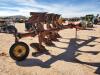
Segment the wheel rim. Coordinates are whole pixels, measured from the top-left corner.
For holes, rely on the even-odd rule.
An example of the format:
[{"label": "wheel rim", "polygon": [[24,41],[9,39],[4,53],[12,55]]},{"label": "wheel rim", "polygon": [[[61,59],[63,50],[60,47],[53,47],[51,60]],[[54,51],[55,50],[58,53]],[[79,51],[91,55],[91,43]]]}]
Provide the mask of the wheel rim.
[{"label": "wheel rim", "polygon": [[13,52],[16,57],[20,57],[24,56],[26,52],[26,48],[24,46],[18,45],[14,48]]}]

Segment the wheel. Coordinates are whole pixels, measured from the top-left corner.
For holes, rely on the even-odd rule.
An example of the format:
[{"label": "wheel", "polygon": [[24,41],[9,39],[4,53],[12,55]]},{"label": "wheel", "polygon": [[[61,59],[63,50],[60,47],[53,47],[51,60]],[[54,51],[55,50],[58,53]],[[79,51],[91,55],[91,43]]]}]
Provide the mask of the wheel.
[{"label": "wheel", "polygon": [[16,42],[18,43],[14,43],[11,47],[9,51],[9,53],[12,59],[16,60],[17,61],[21,61],[25,60],[29,53],[29,48],[27,44],[23,42]]},{"label": "wheel", "polygon": [[82,21],[81,23],[81,27],[84,29],[88,28],[87,27],[87,22],[86,21]]},{"label": "wheel", "polygon": [[93,26],[93,23],[91,21],[90,24],[89,22],[87,26],[90,28],[94,27]]},{"label": "wheel", "polygon": [[17,29],[13,26],[8,26],[7,29],[7,33],[12,34],[13,34],[17,33]]}]

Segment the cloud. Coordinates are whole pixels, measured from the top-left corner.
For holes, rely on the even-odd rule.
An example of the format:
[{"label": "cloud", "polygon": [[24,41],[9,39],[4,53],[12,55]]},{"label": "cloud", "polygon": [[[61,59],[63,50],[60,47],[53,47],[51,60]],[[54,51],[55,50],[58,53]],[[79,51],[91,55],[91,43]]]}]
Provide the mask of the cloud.
[{"label": "cloud", "polygon": [[[6,13],[7,17],[9,15],[18,15],[16,14],[21,15],[29,16],[29,12],[43,12],[56,13],[60,14],[64,17],[82,16],[88,14],[96,14],[100,12],[99,5],[97,1],[99,0],[94,1],[95,0],[92,0],[92,2],[91,3],[79,4],[76,5],[72,3],[72,4],[70,3],[69,5],[66,1],[66,3],[61,2],[63,3],[59,2],[61,3],[57,2],[59,3],[47,3],[39,2],[39,0],[13,0],[13,2],[9,1],[11,0],[6,0],[4,3],[4,0],[3,1],[1,6],[1,3],[0,4],[0,9],[3,9],[1,10],[0,11],[0,16],[5,16]],[[8,5],[11,4],[13,5]],[[1,2],[3,0],[0,1]]]}]

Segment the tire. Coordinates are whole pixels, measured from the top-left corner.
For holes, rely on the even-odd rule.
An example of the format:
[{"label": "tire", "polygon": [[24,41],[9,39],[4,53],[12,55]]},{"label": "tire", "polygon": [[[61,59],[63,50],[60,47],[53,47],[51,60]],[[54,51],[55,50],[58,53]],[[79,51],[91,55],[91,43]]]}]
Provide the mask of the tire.
[{"label": "tire", "polygon": [[84,29],[88,28],[87,27],[87,25],[86,21],[82,21],[81,23],[81,27]]},{"label": "tire", "polygon": [[14,43],[11,47],[9,51],[10,57],[15,60],[18,61],[22,61],[26,59],[29,54],[29,48],[27,44],[23,42],[16,42],[18,43]]},{"label": "tire", "polygon": [[12,34],[13,34],[17,33],[17,29],[13,26],[8,26],[7,29],[7,33]]}]

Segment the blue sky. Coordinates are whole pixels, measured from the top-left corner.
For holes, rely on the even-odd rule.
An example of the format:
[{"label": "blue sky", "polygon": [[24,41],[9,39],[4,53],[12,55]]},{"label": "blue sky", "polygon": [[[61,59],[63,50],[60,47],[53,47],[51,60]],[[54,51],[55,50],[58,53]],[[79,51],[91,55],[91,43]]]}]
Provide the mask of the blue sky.
[{"label": "blue sky", "polygon": [[5,16],[16,15],[20,15],[29,16],[29,12],[43,12],[56,13],[60,14],[64,17],[72,17],[79,16],[83,16],[87,14],[93,14],[97,15],[95,14],[100,14],[100,0],[0,0],[0,16]]}]

